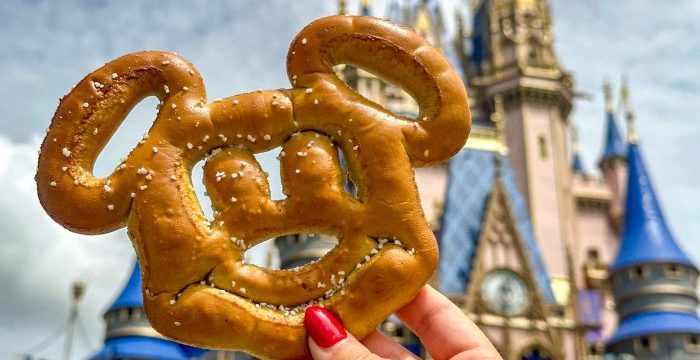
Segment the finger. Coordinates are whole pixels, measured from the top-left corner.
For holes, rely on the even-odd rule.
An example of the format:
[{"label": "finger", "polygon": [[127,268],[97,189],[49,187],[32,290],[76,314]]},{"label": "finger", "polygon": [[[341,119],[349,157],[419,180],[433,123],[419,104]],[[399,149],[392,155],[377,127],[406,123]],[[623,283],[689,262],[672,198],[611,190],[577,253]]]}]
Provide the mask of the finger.
[{"label": "finger", "polygon": [[456,356],[460,359],[466,360],[473,359],[502,359],[484,333],[452,302],[427,284],[410,303],[396,312],[399,317],[419,338],[434,359],[449,359]]},{"label": "finger", "polygon": [[334,359],[341,360],[351,359],[378,360],[383,359],[374,354],[350,334],[347,333],[340,323],[338,319],[327,310],[317,306],[307,308],[304,319],[305,325],[310,335],[308,342],[311,353],[315,360],[330,360]]},{"label": "finger", "polygon": [[308,342],[311,353],[314,360],[352,360],[356,359],[367,360],[383,360],[385,359],[373,353],[350,334],[348,334],[348,337],[327,348],[322,347],[315,342],[311,336]]},{"label": "finger", "polygon": [[396,360],[410,360],[419,359],[419,358],[395,341],[391,340],[379,331],[376,330],[360,342],[371,351],[381,357]]}]

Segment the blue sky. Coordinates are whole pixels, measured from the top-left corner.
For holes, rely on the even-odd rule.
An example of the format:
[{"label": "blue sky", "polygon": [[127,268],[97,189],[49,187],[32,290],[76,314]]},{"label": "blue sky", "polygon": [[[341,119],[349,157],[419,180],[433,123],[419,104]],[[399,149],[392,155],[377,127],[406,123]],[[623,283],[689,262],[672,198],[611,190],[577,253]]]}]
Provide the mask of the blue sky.
[{"label": "blue sky", "polygon": [[[61,97],[86,74],[123,53],[147,49],[175,51],[194,63],[203,75],[210,99],[253,90],[287,87],[284,57],[292,37],[310,20],[336,12],[334,0],[206,1],[6,0],[0,2],[0,154],[0,181],[6,189],[0,193],[0,284],[3,294],[0,298],[0,359],[21,353],[48,336],[66,317],[69,284],[77,278],[89,282],[82,315],[89,341],[79,340],[75,354],[85,356],[102,342],[102,313],[128,275],[133,253],[124,231],[93,237],[71,234],[49,220],[37,202],[33,179],[39,142]],[[695,158],[700,148],[700,100],[700,37],[700,1],[678,0],[672,6],[656,1],[623,0],[617,1],[596,0],[582,1],[552,0],[557,51],[561,64],[573,73],[578,90],[596,95],[592,101],[578,101],[570,118],[579,125],[584,158],[589,169],[594,169],[600,152],[604,121],[601,82],[606,77],[617,83],[622,72],[630,76],[632,103],[638,115],[638,133],[664,209],[678,239],[695,259],[700,259],[700,227],[696,219],[700,213],[700,162]],[[129,117],[98,161],[97,174],[106,174],[149,127],[155,113],[155,101],[147,100]],[[450,30],[453,20],[452,11],[457,8],[468,14],[466,1],[442,1]],[[61,342],[40,355],[57,359]],[[374,1],[377,12],[383,12],[385,1]],[[348,1],[351,10],[357,9],[357,1]],[[275,163],[264,159],[268,167]]]}]

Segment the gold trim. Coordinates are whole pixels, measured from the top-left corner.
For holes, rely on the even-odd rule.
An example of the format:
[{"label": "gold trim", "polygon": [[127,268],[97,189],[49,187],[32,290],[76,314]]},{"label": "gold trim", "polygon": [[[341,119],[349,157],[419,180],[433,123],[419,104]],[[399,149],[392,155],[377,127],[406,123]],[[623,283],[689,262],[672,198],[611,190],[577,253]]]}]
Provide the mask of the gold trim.
[{"label": "gold trim", "polygon": [[678,304],[672,304],[666,303],[668,304],[657,304],[647,305],[634,310],[633,312],[629,312],[628,316],[629,315],[640,312],[659,311],[684,312],[689,313],[695,315],[696,313],[696,306],[689,306]]},{"label": "gold trim", "polygon": [[484,127],[474,127],[464,147],[466,149],[484,150],[487,151],[499,152],[502,146],[498,140],[497,136],[497,132],[493,129]]},{"label": "gold trim", "polygon": [[625,302],[630,298],[644,296],[665,294],[685,296],[690,298],[697,299],[697,295],[694,288],[689,288],[688,286],[673,284],[657,284],[645,287],[641,289],[635,289],[624,293],[618,294],[615,298],[617,303]]}]

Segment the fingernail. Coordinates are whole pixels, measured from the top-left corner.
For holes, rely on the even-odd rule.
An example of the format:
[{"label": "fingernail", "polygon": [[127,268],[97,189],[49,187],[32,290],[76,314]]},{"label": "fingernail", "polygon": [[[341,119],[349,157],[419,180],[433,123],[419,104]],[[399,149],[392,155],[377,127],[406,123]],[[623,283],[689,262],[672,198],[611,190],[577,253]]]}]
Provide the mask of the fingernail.
[{"label": "fingernail", "polygon": [[325,309],[317,306],[311,306],[306,310],[304,319],[305,325],[311,337],[316,344],[324,348],[329,347],[346,338],[347,334],[340,322],[332,313]]}]

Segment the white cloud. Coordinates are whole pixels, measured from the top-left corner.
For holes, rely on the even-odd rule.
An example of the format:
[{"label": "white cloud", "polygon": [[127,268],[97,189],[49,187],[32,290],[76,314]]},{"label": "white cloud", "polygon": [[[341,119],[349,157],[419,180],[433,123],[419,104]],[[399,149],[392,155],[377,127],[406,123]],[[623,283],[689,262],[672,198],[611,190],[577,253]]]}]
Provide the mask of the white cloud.
[{"label": "white cloud", "polygon": [[[77,280],[85,281],[88,285],[83,308],[83,319],[94,346],[102,338],[101,322],[96,321],[119,289],[113,285],[124,282],[133,258],[130,242],[123,231],[101,236],[80,236],[63,229],[47,216],[39,204],[33,179],[37,158],[38,140],[26,143],[16,143],[0,135],[0,183],[4,185],[0,196],[0,228],[4,229],[0,240],[0,283],[3,287],[0,299],[0,316],[3,320],[0,329],[0,343],[5,344],[3,351],[17,353],[38,343],[64,322],[67,316],[70,284]],[[63,343],[59,341],[49,352],[42,354],[58,354]],[[82,343],[76,348],[85,355],[87,343]]]},{"label": "white cloud", "polygon": [[700,69],[697,65],[700,58],[700,40],[696,35],[700,30],[700,24],[696,20],[700,15],[700,2],[689,0],[680,1],[670,6],[661,6],[657,3],[631,0],[613,2],[596,0],[583,2],[562,0],[552,1],[557,48],[560,64],[572,71],[578,90],[596,95],[593,102],[577,101],[570,117],[580,128],[583,154],[589,169],[595,169],[602,147],[604,121],[602,91],[602,80],[607,78],[619,84],[619,78],[622,73],[629,75],[631,88],[631,102],[637,115],[637,129],[647,164],[669,222],[679,241],[696,261],[700,261],[700,245],[694,240],[700,237],[700,224],[695,220],[700,211],[700,163],[692,159],[700,149],[700,123],[696,120],[700,109]]}]

